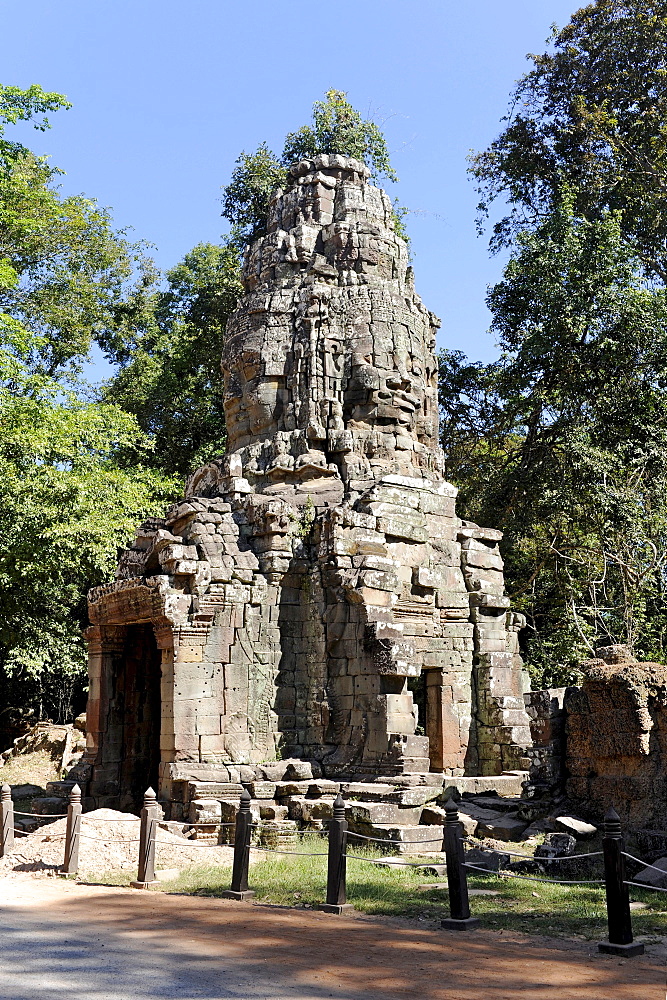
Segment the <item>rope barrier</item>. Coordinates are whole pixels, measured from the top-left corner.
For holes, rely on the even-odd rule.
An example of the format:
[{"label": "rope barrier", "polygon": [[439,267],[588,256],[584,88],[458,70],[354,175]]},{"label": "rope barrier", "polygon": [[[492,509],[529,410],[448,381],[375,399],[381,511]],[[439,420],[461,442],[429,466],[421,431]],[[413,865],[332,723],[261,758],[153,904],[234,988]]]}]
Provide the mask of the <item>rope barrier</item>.
[{"label": "rope barrier", "polygon": [[250,851],[258,851],[266,853],[274,853],[302,857],[328,857],[328,854],[322,853],[292,852],[283,850],[279,848],[266,848],[250,845]]},{"label": "rope barrier", "polygon": [[39,814],[29,813],[13,810],[14,815],[22,816],[40,820],[48,820],[60,818],[66,818],[68,814]]},{"label": "rope barrier", "polygon": [[649,885],[638,883],[631,881],[624,880],[624,884],[635,887],[652,891],[667,892],[667,889]]},{"label": "rope barrier", "polygon": [[420,846],[426,844],[438,843],[442,844],[443,840],[443,835],[434,840],[404,841],[394,841],[386,839],[370,837],[353,832],[348,830],[347,835],[348,837],[352,836],[364,840],[379,843],[390,846],[400,844],[415,846]]},{"label": "rope barrier", "polygon": [[667,870],[654,865],[637,858],[626,852],[622,851],[621,853],[627,858],[639,864],[657,871],[661,873],[667,877]]},{"label": "rope barrier", "polygon": [[[223,823],[212,822],[210,823],[192,823],[183,821],[180,825],[190,828],[215,827],[217,828],[222,827],[235,827],[235,822]],[[170,822],[176,822],[175,820]]]},{"label": "rope barrier", "polygon": [[509,878],[555,884],[565,885],[604,884],[604,880],[561,880],[542,878],[534,876],[524,876],[503,871],[493,872],[465,862],[463,867],[473,870],[481,872],[486,875],[496,875]]},{"label": "rope barrier", "polygon": [[499,853],[532,861],[551,863],[553,861],[559,862],[592,857],[602,856],[603,851],[590,852],[583,854],[549,858],[538,857],[503,849],[498,850],[482,847],[474,848],[474,849],[489,854]]},{"label": "rope barrier", "polygon": [[130,844],[139,843],[140,839],[122,840],[116,840],[112,838],[98,838],[82,832],[78,833],[81,838],[96,842],[99,842],[107,845],[124,844]]},{"label": "rope barrier", "polygon": [[433,865],[433,861],[420,863],[416,862],[405,862],[392,860],[389,862],[383,859],[371,859],[353,855],[344,854],[343,857],[355,860],[364,861],[378,866],[391,868],[400,866],[407,867],[430,867]]},{"label": "rope barrier", "polygon": [[[141,818],[132,816],[127,818],[109,818],[102,820],[98,820],[99,822],[110,823],[139,823]],[[87,819],[87,815],[84,813],[82,818]]]},{"label": "rope barrier", "polygon": [[152,841],[154,843],[161,846],[180,847],[193,847],[202,848],[207,850],[224,847],[233,847],[233,845],[229,845],[213,843],[201,843],[194,840],[189,840],[183,843],[177,843],[170,841],[157,839]]}]

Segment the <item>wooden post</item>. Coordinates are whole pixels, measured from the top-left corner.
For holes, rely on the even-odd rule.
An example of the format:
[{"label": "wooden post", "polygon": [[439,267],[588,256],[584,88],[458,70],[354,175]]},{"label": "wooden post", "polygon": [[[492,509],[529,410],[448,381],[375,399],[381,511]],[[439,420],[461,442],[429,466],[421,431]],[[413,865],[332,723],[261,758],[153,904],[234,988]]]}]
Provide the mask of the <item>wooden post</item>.
[{"label": "wooden post", "polygon": [[82,809],[81,800],[81,789],[76,783],[70,791],[67,816],[64,865],[61,871],[66,874],[75,874],[78,869]]},{"label": "wooden post", "polygon": [[144,803],[141,813],[138,873],[137,880],[131,883],[132,887],[143,889],[155,881],[155,864],[156,842],[159,808],[154,790],[149,787],[144,796]]},{"label": "wooden post", "polygon": [[13,851],[14,843],[14,813],[13,802],[11,796],[11,787],[7,784],[3,784],[0,793],[0,857],[3,857]]},{"label": "wooden post", "polygon": [[479,926],[479,919],[470,915],[466,870],[464,866],[463,828],[459,820],[457,804],[450,797],[445,806],[445,822],[444,835],[449,896],[450,917],[441,920],[441,926],[446,929],[469,930]]},{"label": "wooden post", "polygon": [[252,816],[250,810],[251,797],[247,789],[243,790],[240,799],[239,809],[236,816],[233,867],[231,888],[222,893],[223,897],[243,901],[254,897],[255,891],[248,889],[248,879],[250,844],[252,828]]},{"label": "wooden post", "polygon": [[327,891],[326,902],[318,908],[326,912],[339,914],[353,909],[353,905],[346,903],[346,866],[347,832],[348,825],[345,816],[345,803],[340,792],[333,805],[333,817],[329,826],[328,853]]},{"label": "wooden post", "polygon": [[612,806],[605,815],[603,847],[608,927],[608,941],[598,943],[598,950],[604,953],[631,957],[644,954],[644,945],[633,941],[629,895],[628,887],[625,883],[626,876],[625,872],[624,843],[621,832],[620,818]]}]

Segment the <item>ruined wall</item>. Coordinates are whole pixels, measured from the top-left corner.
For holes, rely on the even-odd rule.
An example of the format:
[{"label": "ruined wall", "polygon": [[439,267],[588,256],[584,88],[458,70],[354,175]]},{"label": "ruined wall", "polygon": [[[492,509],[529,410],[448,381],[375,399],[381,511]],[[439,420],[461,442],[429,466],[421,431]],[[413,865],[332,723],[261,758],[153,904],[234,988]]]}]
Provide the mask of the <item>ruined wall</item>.
[{"label": "ruined wall", "polygon": [[[114,701],[113,662],[105,628],[150,621],[161,653],[161,786],[164,793],[179,761],[226,767],[272,759],[277,751],[317,761],[327,774],[426,771],[497,773],[525,765],[530,736],[522,698],[524,682],[515,639],[522,620],[509,612],[498,549],[500,534],[460,521],[455,510],[456,489],[442,479],[443,456],[438,443],[437,366],[434,351],[438,322],[417,296],[404,242],[394,233],[391,204],[385,193],[369,183],[365,165],[340,156],[321,156],[292,166],[287,187],[273,197],[266,235],[251,248],[244,269],[245,292],[227,326],[222,361],[228,442],[226,455],[197,471],[188,484],[185,499],[161,518],[146,523],[120,559],[117,582],[91,591],[91,715],[97,720],[90,746],[93,797],[112,796],[113,768],[103,760]],[[426,736],[415,736],[417,713],[407,681],[423,672],[426,678]]]},{"label": "ruined wall", "polygon": [[655,826],[664,828],[667,817],[667,666],[651,663],[639,663],[631,657],[626,647],[611,647],[596,650],[597,658],[584,664],[585,678],[581,688],[568,689],[565,701],[566,719],[566,763],[568,778],[566,787],[568,798],[582,814],[600,819],[611,805],[616,809],[625,827],[636,828]]}]

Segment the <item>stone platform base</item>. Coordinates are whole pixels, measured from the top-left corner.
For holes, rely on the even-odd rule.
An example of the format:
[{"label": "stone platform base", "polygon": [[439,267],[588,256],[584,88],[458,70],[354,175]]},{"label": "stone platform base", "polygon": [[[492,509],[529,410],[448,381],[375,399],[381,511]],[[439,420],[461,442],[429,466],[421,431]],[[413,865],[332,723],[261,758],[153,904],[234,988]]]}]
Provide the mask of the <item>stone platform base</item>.
[{"label": "stone platform base", "polygon": [[351,904],[329,904],[325,903],[318,906],[317,909],[324,912],[338,914],[342,914],[354,910],[354,906]]},{"label": "stone platform base", "polygon": [[246,901],[254,898],[256,894],[254,890],[237,891],[227,890],[221,893],[222,898],[232,899],[238,901]]},{"label": "stone platform base", "polygon": [[441,922],[441,927],[444,929],[448,929],[460,931],[468,931],[474,929],[479,926],[480,920],[474,917],[470,917],[466,919],[444,918]]},{"label": "stone platform base", "polygon": [[608,942],[599,942],[598,949],[601,953],[627,957],[633,957],[643,955],[645,951],[644,944],[636,942],[628,944],[615,944]]}]

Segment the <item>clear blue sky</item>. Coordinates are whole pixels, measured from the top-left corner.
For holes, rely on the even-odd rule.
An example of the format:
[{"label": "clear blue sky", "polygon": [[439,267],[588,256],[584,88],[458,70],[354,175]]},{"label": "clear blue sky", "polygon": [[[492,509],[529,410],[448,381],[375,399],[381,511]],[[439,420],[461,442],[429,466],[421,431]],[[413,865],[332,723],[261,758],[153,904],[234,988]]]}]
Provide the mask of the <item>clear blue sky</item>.
[{"label": "clear blue sky", "polygon": [[383,126],[401,183],[388,189],[415,213],[406,220],[412,237],[417,288],[426,304],[443,319],[440,342],[484,361],[497,355],[484,302],[487,285],[498,279],[502,262],[488,258],[485,240],[475,236],[476,194],[466,175],[466,154],[486,146],[497,135],[514,81],[527,69],[526,53],[542,51],[552,22],[563,26],[581,3],[569,0],[331,0],[321,3],[231,2],[227,0],[33,0],[25,4],[0,0],[3,36],[2,83],[23,86],[33,83],[66,94],[75,107],[54,117],[51,132],[22,134],[23,139],[66,171],[62,188],[68,193],[85,193],[112,209],[116,224],[154,245],[153,255],[161,267],[173,266],[197,241],[217,241],[224,228],[219,197],[241,149],[252,151],[263,139],[279,151],[286,133],[309,121],[312,103],[331,87],[347,91],[353,105]]}]

